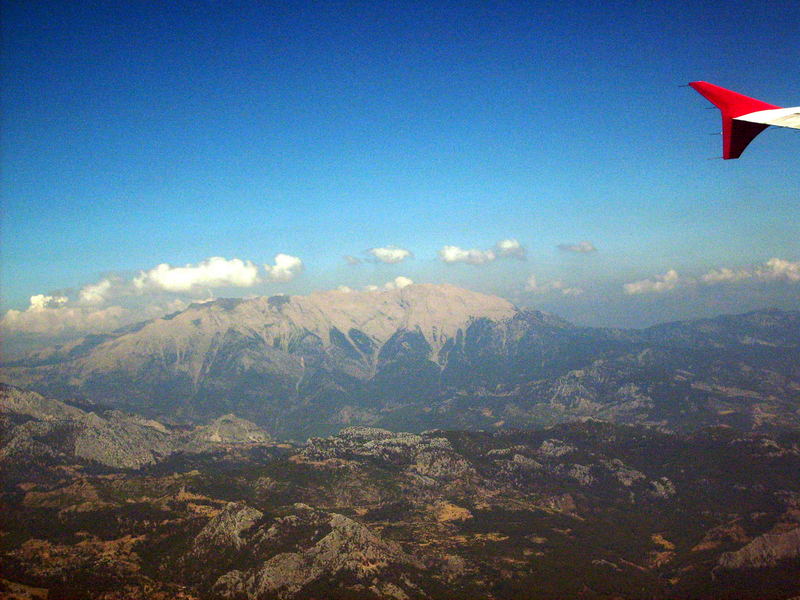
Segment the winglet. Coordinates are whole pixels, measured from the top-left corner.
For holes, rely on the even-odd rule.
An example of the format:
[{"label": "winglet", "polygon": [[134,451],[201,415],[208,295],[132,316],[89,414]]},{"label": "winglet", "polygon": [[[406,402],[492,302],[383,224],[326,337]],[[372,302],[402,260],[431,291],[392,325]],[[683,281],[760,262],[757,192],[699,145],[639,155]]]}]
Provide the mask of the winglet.
[{"label": "winglet", "polygon": [[720,109],[722,117],[723,147],[723,159],[734,159],[739,157],[747,146],[759,133],[765,129],[768,125],[735,120],[737,117],[761,110],[775,109],[780,107],[749,97],[703,81],[696,81],[689,84],[695,90]]}]

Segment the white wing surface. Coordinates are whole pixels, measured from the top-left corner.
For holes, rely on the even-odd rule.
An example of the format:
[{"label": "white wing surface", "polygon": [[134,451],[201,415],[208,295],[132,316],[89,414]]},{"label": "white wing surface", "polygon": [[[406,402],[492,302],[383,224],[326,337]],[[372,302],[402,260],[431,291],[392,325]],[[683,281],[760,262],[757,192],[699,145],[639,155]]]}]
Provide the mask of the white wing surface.
[{"label": "white wing surface", "polygon": [[757,111],[736,117],[735,120],[744,121],[769,125],[796,129],[800,129],[800,107],[794,107],[790,108],[781,108]]}]

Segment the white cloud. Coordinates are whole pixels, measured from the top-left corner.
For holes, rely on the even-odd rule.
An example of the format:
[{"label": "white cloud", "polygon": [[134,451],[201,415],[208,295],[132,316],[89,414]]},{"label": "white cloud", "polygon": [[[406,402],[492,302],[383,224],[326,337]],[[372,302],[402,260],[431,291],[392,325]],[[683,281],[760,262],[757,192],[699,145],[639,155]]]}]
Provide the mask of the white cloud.
[{"label": "white cloud", "polygon": [[97,308],[92,306],[69,304],[64,296],[55,297],[56,301],[46,300],[52,296],[38,295],[31,297],[31,305],[25,311],[13,310],[7,311],[0,320],[0,329],[9,334],[33,335],[45,338],[52,338],[66,334],[78,336],[93,333],[108,333],[121,327],[145,320],[159,317],[187,308],[187,303],[177,298],[164,304],[153,303],[135,308],[128,308],[120,306],[112,306]]},{"label": "white cloud", "polygon": [[450,264],[462,262],[473,265],[482,265],[494,261],[496,256],[493,250],[466,249],[456,246],[448,245],[440,249],[438,254],[440,259],[444,262]]},{"label": "white cloud", "polygon": [[526,254],[526,250],[517,240],[512,238],[513,239],[505,239],[498,242],[495,246],[495,252],[498,257],[511,257],[519,259],[525,259]]},{"label": "white cloud", "polygon": [[597,251],[596,247],[589,241],[580,241],[582,242],[571,244],[559,244],[558,249],[563,251],[575,253],[591,253]]},{"label": "white cloud", "polygon": [[560,291],[563,295],[570,296],[576,296],[580,295],[584,293],[584,289],[577,287],[570,287],[560,280],[556,280],[551,283],[552,288]]},{"label": "white cloud", "polygon": [[119,278],[113,277],[105,278],[94,284],[88,284],[81,289],[79,293],[79,303],[86,305],[98,305],[103,304],[113,297],[131,291],[123,289],[125,286]]},{"label": "white cloud", "polygon": [[398,276],[392,281],[388,282],[384,284],[384,288],[389,290],[394,289],[401,289],[408,286],[413,284],[413,280],[407,277],[402,276]]},{"label": "white cloud", "polygon": [[570,287],[561,280],[556,280],[540,283],[535,275],[531,274],[526,283],[526,290],[536,294],[542,294],[556,291],[566,296],[577,296],[583,294],[584,290],[578,287]]},{"label": "white cloud", "polygon": [[265,264],[264,267],[267,272],[268,276],[272,281],[287,282],[293,279],[298,274],[303,271],[304,267],[303,261],[298,257],[280,253],[274,257],[275,265],[273,266]]},{"label": "white cloud", "polygon": [[370,292],[389,291],[406,287],[415,283],[410,278],[403,276],[399,276],[381,286],[373,285],[364,286],[364,291]]},{"label": "white cloud", "polygon": [[133,279],[133,285],[138,291],[151,290],[162,290],[170,292],[190,292],[200,288],[206,289],[220,287],[249,287],[259,282],[257,266],[249,261],[243,261],[236,258],[228,260],[222,257],[212,257],[196,265],[187,265],[183,267],[172,267],[165,262],[147,272],[143,271]]},{"label": "white cloud", "polygon": [[741,269],[735,270],[728,268],[715,269],[705,274],[700,278],[703,283],[711,285],[716,284],[728,284],[752,281],[770,282],[777,281],[796,282],[800,281],[800,262],[794,262],[778,258],[771,258],[762,266],[752,269]]},{"label": "white cloud", "polygon": [[451,245],[447,245],[441,248],[438,253],[439,259],[448,264],[460,263],[464,263],[478,266],[493,262],[500,258],[515,258],[524,260],[526,253],[525,248],[515,239],[510,238],[499,241],[491,248],[486,250],[476,249],[465,249],[458,246]]},{"label": "white cloud", "polygon": [[713,270],[701,276],[701,281],[706,284],[731,283],[747,280],[753,278],[753,273],[746,270],[734,270],[727,268],[719,268],[721,269]]},{"label": "white cloud", "polygon": [[347,255],[343,257],[345,261],[348,265],[353,266],[361,264],[361,259],[357,257],[351,255]]},{"label": "white cloud", "polygon": [[673,290],[677,287],[682,280],[674,269],[671,269],[662,275],[657,275],[651,279],[647,279],[625,284],[623,287],[625,294],[631,295],[649,293],[660,293]]},{"label": "white cloud", "polygon": [[698,280],[680,277],[675,270],[671,269],[662,275],[658,275],[652,278],[625,284],[623,288],[626,294],[660,293],[670,291],[686,285],[698,284],[712,285],[762,282],[766,283],[780,281],[793,283],[800,282],[800,263],[778,258],[772,258],[761,266],[753,268],[745,268],[733,269],[725,267],[712,270],[700,276]]},{"label": "white cloud", "polygon": [[66,298],[58,296],[58,300],[65,300],[59,304],[55,304],[51,301],[43,301],[49,296],[39,295],[31,297],[31,305],[25,311],[11,310],[7,311],[0,321],[3,330],[10,333],[33,334],[52,336],[60,335],[65,332],[88,333],[106,332],[114,330],[126,323],[126,317],[129,311],[119,306],[108,307],[100,310],[93,310],[82,307],[66,306]]},{"label": "white cloud", "polygon": [[412,253],[407,249],[395,246],[382,247],[372,248],[366,251],[369,254],[377,261],[389,264],[396,264],[412,256]]},{"label": "white cloud", "polygon": [[41,311],[47,309],[53,309],[58,308],[64,305],[68,302],[68,297],[59,295],[59,296],[39,294],[30,297],[30,305],[27,311]]},{"label": "white cloud", "polygon": [[791,282],[796,282],[800,281],[800,261],[796,262],[792,262],[787,260],[776,258],[771,258],[765,265],[765,266],[757,271],[759,278],[768,281],[772,281],[779,280]]}]

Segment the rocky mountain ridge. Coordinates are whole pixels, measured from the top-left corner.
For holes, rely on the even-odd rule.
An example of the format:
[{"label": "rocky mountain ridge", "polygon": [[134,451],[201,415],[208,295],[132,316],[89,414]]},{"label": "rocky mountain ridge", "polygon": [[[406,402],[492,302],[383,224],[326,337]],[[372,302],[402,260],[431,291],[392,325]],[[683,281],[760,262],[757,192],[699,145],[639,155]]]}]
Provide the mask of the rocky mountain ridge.
[{"label": "rocky mountain ridge", "polygon": [[321,583],[336,588],[338,578],[343,578],[354,592],[362,591],[372,597],[403,599],[425,595],[413,580],[419,581],[424,565],[420,560],[405,552],[399,544],[382,538],[367,527],[343,515],[314,509],[306,504],[296,503],[290,507],[290,514],[267,521],[262,512],[241,504],[230,503],[193,538],[189,551],[181,559],[191,578],[198,571],[196,564],[214,564],[211,575],[206,568],[200,571],[200,578],[210,580],[212,595],[221,598],[261,598],[266,597],[293,598]]},{"label": "rocky mountain ridge", "polygon": [[239,444],[266,443],[270,441],[269,435],[256,425],[233,415],[225,415],[216,419],[209,424],[190,431],[171,430],[154,420],[112,409],[101,413],[88,412],[53,399],[47,399],[36,393],[0,384],[0,416],[3,420],[3,440],[0,446],[0,464],[6,470],[25,470],[38,460],[67,462],[82,460],[114,468],[136,469],[153,464],[176,452],[207,452],[216,444]]}]

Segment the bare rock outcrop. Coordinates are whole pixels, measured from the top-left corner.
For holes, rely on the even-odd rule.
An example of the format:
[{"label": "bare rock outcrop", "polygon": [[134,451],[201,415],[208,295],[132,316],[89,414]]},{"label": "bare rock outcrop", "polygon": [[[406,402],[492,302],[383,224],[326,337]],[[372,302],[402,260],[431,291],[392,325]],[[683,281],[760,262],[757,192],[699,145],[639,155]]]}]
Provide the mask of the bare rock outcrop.
[{"label": "bare rock outcrop", "polygon": [[0,441],[0,461],[7,464],[17,462],[28,463],[38,457],[66,461],[83,460],[121,469],[136,469],[152,464],[178,451],[201,452],[211,449],[216,444],[267,443],[271,438],[265,431],[253,423],[229,414],[221,417],[188,433],[171,430],[158,421],[116,410],[109,410],[99,414],[82,410],[57,400],[46,398],[37,393],[23,390],[10,386],[0,386],[0,413],[6,416],[2,441]]},{"label": "bare rock outcrop", "polygon": [[271,441],[270,435],[263,429],[250,421],[240,418],[233,414],[226,414],[214,420],[207,425],[199,427],[192,433],[192,440],[201,444],[234,444],[257,443],[266,443]]},{"label": "bare rock outcrop", "polygon": [[423,596],[415,582],[424,566],[420,560],[406,553],[397,543],[382,538],[368,527],[340,514],[319,511],[303,504],[293,505],[292,514],[263,522],[261,512],[241,504],[229,504],[220,514],[213,518],[195,538],[190,551],[184,558],[183,563],[196,565],[205,558],[218,557],[215,562],[205,561],[201,570],[205,579],[210,575],[214,597],[255,599],[270,598],[290,599],[302,597],[317,584],[329,585],[331,580],[366,597],[394,597],[400,599]]},{"label": "bare rock outcrop", "polygon": [[421,475],[435,479],[448,479],[461,478],[475,474],[474,469],[466,459],[454,450],[449,440],[440,433],[433,431],[416,434],[401,432],[397,433],[377,428],[359,427],[349,427],[340,431],[338,435],[327,438],[312,438],[301,454],[311,460],[362,458],[370,458],[395,465],[404,466]]},{"label": "bare rock outcrop", "polygon": [[737,551],[723,553],[718,560],[718,565],[726,569],[749,568],[771,567],[783,560],[800,558],[800,527],[781,533],[767,533],[757,537]]},{"label": "bare rock outcrop", "polygon": [[160,423],[118,411],[108,411],[101,416],[34,393],[4,385],[0,392],[0,412],[19,418],[29,418],[29,421],[10,427],[0,451],[0,460],[6,462],[18,460],[29,461],[39,456],[83,459],[116,468],[137,469],[172,453],[180,446],[180,440],[165,429]]}]

